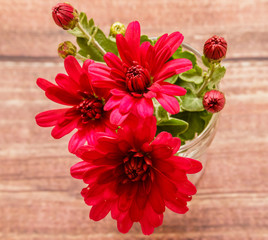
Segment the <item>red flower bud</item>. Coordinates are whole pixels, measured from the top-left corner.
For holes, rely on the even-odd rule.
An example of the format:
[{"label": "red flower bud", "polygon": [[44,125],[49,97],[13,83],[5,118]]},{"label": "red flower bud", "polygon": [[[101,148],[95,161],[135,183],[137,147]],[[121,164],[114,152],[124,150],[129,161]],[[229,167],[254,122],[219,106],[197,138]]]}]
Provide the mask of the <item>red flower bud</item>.
[{"label": "red flower bud", "polygon": [[65,59],[66,57],[70,55],[75,56],[76,56],[77,50],[76,46],[69,41],[65,41],[65,42],[59,44],[58,49],[58,54],[61,58]]},{"label": "red flower bud", "polygon": [[207,92],[206,92],[203,98],[203,105],[205,109],[209,112],[214,113],[218,112],[222,110],[225,104],[225,97],[223,93],[217,90],[211,90]]},{"label": "red flower bud", "polygon": [[76,25],[78,21],[78,14],[77,10],[73,8],[74,7],[67,3],[58,3],[57,5],[52,8],[52,16],[56,24],[64,29],[64,30],[73,29]]},{"label": "red flower bud", "polygon": [[220,61],[222,59],[226,56],[227,47],[227,43],[223,37],[220,37],[215,35],[206,41],[204,45],[204,55],[210,60],[216,60]]}]

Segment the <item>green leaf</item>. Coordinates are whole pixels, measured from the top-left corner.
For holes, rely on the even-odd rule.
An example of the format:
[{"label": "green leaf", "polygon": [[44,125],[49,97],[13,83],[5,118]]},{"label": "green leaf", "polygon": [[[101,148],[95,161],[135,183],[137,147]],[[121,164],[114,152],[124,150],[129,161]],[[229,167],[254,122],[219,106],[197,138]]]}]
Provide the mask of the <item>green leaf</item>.
[{"label": "green leaf", "polygon": [[202,70],[199,66],[195,65],[195,67],[183,73],[179,74],[179,76],[183,81],[192,82],[196,84],[201,84],[203,81]]},{"label": "green leaf", "polygon": [[149,38],[147,35],[141,35],[140,40],[140,44],[142,44],[144,42],[150,42],[151,46],[153,43],[154,42],[150,39]]},{"label": "green leaf", "polygon": [[[82,26],[87,33],[93,37],[106,52],[111,52],[117,55],[118,55],[118,53],[117,46],[115,41],[111,39],[106,37],[104,33],[99,28],[94,25],[94,23],[93,19],[87,20],[87,17],[85,13],[81,12],[79,16],[79,20]],[[77,37],[77,42],[80,48],[79,53],[83,56],[87,58],[89,57],[94,60],[96,61],[100,61],[104,62],[103,56],[102,55],[100,51],[95,47],[93,43],[88,41],[86,37],[78,27],[77,27],[72,30],[67,31]]]},{"label": "green leaf", "polygon": [[156,109],[155,113],[157,120],[158,123],[163,121],[167,121],[169,117],[167,112],[161,105],[157,104],[155,105],[157,109]]},{"label": "green leaf", "polygon": [[185,58],[190,60],[192,63],[193,67],[195,66],[197,61],[196,56],[192,53],[188,51],[186,51],[180,52],[178,49],[173,55],[172,57],[175,59]]},{"label": "green leaf", "polygon": [[163,131],[166,131],[172,134],[173,137],[177,137],[179,133],[180,134],[186,131],[188,127],[188,123],[180,119],[172,118],[168,119],[170,120],[159,122],[161,123],[157,124],[157,132],[159,133]]},{"label": "green leaf", "polygon": [[173,59],[177,59],[180,58],[180,54],[182,51],[182,46],[180,45],[179,47],[172,56]]},{"label": "green leaf", "polygon": [[79,28],[75,27],[75,28],[71,30],[72,29],[68,30],[66,31],[76,37],[84,37],[84,35]]},{"label": "green leaf", "polygon": [[191,140],[196,136],[198,135],[204,130],[212,116],[212,114],[206,111],[201,111],[203,112],[181,112],[175,115],[172,115],[172,117],[175,117],[179,119],[183,120],[189,124],[189,126],[187,130],[178,136],[184,141]]},{"label": "green leaf", "polygon": [[203,103],[202,104],[203,99],[199,97],[198,97],[190,91],[186,91],[188,92],[183,96],[180,97],[182,101],[181,108],[184,110],[193,112],[194,111],[202,111],[204,110]]},{"label": "green leaf", "polygon": [[79,51],[82,56],[86,57],[90,56],[90,59],[92,59],[96,61],[104,61],[103,58],[102,54],[93,46],[92,45],[88,45],[88,40],[85,38],[77,38],[77,42],[80,48],[80,50]]},{"label": "green leaf", "polygon": [[168,83],[174,84],[177,80],[179,75],[173,75],[173,76],[164,80],[166,82],[170,82]]},{"label": "green leaf", "polygon": [[214,88],[219,84],[220,80],[224,77],[226,70],[224,66],[220,66],[216,68],[213,73],[211,77],[211,79],[208,85],[209,90],[210,89]]},{"label": "green leaf", "polygon": [[[104,33],[98,28],[96,33],[95,35],[95,39],[103,48],[106,52],[110,52],[116,54],[114,55],[118,55],[118,52],[116,42],[113,41],[106,37]],[[95,29],[92,31],[95,31],[97,27],[92,28]]]},{"label": "green leaf", "polygon": [[79,16],[79,20],[84,29],[90,34],[91,34],[92,28],[94,26],[94,22],[93,20],[89,20],[92,22],[91,23],[90,25],[89,22],[88,22],[86,14],[83,12],[81,12]]}]

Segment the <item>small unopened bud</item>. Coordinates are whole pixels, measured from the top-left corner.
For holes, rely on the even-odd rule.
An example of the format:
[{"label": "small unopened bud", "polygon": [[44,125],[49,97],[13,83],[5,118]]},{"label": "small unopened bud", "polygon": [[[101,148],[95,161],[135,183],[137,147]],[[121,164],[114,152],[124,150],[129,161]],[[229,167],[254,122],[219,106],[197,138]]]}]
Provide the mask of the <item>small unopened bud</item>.
[{"label": "small unopened bud", "polygon": [[126,30],[124,25],[123,24],[119,22],[115,22],[114,25],[113,23],[110,29],[110,33],[109,35],[113,37],[116,37],[117,34],[121,34],[124,35]]},{"label": "small unopened bud", "polygon": [[206,41],[204,45],[204,53],[205,57],[211,60],[221,61],[226,55],[227,47],[227,43],[223,37],[220,37],[215,35]]},{"label": "small unopened bud", "polygon": [[207,92],[206,92],[203,98],[203,105],[205,109],[209,112],[214,113],[221,111],[224,107],[225,103],[225,97],[223,93],[217,90],[211,90]]},{"label": "small unopened bud", "polygon": [[61,27],[65,30],[72,29],[76,26],[79,19],[78,18],[78,14],[77,10],[73,8],[73,6],[67,3],[58,3],[57,5],[52,8],[52,16],[56,24]]},{"label": "small unopened bud", "polygon": [[61,58],[65,59],[66,57],[70,55],[75,56],[77,51],[77,50],[76,46],[69,41],[65,41],[65,42],[59,44],[58,49],[58,54]]}]

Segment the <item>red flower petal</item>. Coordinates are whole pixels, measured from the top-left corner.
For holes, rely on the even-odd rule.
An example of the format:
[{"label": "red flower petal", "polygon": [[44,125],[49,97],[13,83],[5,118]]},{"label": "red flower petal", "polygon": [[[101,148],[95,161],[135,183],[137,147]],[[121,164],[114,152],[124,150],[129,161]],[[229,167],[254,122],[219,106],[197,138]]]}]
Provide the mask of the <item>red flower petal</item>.
[{"label": "red flower petal", "polygon": [[156,212],[158,214],[162,214],[165,210],[165,204],[161,194],[158,189],[158,186],[155,185],[155,182],[152,186],[149,199],[151,205],[155,213]]},{"label": "red flower petal", "polygon": [[67,92],[71,93],[72,95],[76,95],[76,94],[79,89],[79,85],[69,77],[67,75],[63,74],[62,75],[61,73],[57,75],[55,79],[56,83],[63,89]]},{"label": "red flower petal", "polygon": [[161,159],[166,159],[171,157],[173,153],[172,147],[171,149],[170,146],[166,144],[164,145],[152,145],[153,149],[151,153],[151,157],[156,160]]},{"label": "red flower petal", "polygon": [[119,111],[119,109],[114,109],[111,114],[110,117],[110,119],[111,123],[117,125],[121,125],[128,116],[129,114],[122,115]]},{"label": "red flower petal", "polygon": [[41,89],[45,91],[49,88],[52,87],[56,87],[56,85],[51,83],[45,79],[41,78],[38,78],[36,84],[37,82],[37,84]]},{"label": "red flower petal", "polygon": [[77,127],[78,119],[79,118],[74,118],[76,119],[63,119],[65,120],[61,122],[56,125],[53,129],[51,133],[51,134],[54,138],[58,139],[66,135],[76,128]]},{"label": "red flower petal", "polygon": [[74,56],[73,56],[70,55],[65,58],[64,63],[66,71],[71,78],[76,82],[79,83],[79,78],[83,71],[82,68]]},{"label": "red flower petal", "polygon": [[99,203],[100,204],[94,205],[91,209],[90,214],[90,218],[94,220],[94,221],[98,221],[102,219],[110,212],[111,208],[111,202],[109,201],[103,201]]},{"label": "red flower petal", "polygon": [[[123,62],[129,66],[131,66],[133,62],[131,46],[129,46],[126,40],[123,36],[124,35],[119,34],[117,35],[116,36],[116,40],[118,51]],[[136,60],[137,62],[137,59]]]},{"label": "red flower petal", "polygon": [[119,105],[122,99],[122,97],[120,96],[113,96],[105,103],[104,108],[105,111],[108,111],[112,109],[116,106]]},{"label": "red flower petal", "polygon": [[202,162],[196,161],[198,160],[190,159],[188,157],[188,161],[189,159],[191,163],[191,168],[188,170],[187,171],[188,174],[193,174],[201,171],[203,167],[201,163]]},{"label": "red flower petal", "polygon": [[175,97],[167,95],[162,93],[158,93],[156,98],[157,100],[162,106],[165,110],[172,114],[175,114],[179,112],[180,108],[178,100]]},{"label": "red flower petal", "polygon": [[144,218],[147,219],[148,223],[155,228],[156,227],[160,226],[162,224],[163,220],[163,214],[157,214],[150,205],[149,203],[148,203],[145,210]]},{"label": "red flower petal", "polygon": [[125,215],[119,219],[118,219],[117,223],[117,227],[120,232],[123,233],[127,233],[129,231],[133,224],[133,220],[132,222],[128,214],[128,213],[129,212],[123,214]]},{"label": "red flower petal", "polygon": [[51,87],[46,90],[46,96],[51,100],[57,103],[65,105],[76,105],[80,103],[81,99],[76,96],[72,95],[64,90],[58,87]]},{"label": "red flower petal", "polygon": [[79,147],[83,146],[85,144],[86,140],[86,132],[84,131],[78,130],[71,138],[69,142],[68,149],[71,153],[75,153]]},{"label": "red flower petal", "polygon": [[188,181],[183,181],[183,182],[181,181],[176,183],[176,185],[178,189],[179,192],[189,195],[193,195],[196,194],[196,188],[191,182],[187,180]]},{"label": "red flower petal", "polygon": [[119,112],[123,115],[129,113],[131,109],[136,103],[136,99],[134,98],[128,94],[126,94],[121,100],[119,107]]},{"label": "red flower petal", "polygon": [[166,43],[165,44],[170,46],[171,50],[171,54],[172,56],[179,47],[183,41],[184,37],[180,32],[173,32],[173,33],[169,35],[166,39]]},{"label": "red flower petal", "polygon": [[[168,78],[176,74],[178,74],[189,70],[192,69],[192,63],[190,60],[186,59],[177,59],[169,61],[165,64],[164,65],[162,69],[155,75],[154,81],[160,82],[158,81],[163,81]],[[177,86],[173,84],[171,84],[174,86]]]},{"label": "red flower petal", "polygon": [[131,206],[129,210],[129,215],[131,220],[134,222],[140,221],[143,216],[144,211],[142,210],[144,209],[139,208],[137,204],[135,197],[132,202]]},{"label": "red flower petal", "polygon": [[172,84],[166,83],[162,83],[164,84],[161,84],[160,92],[161,92],[168,95],[175,96],[181,96],[185,95],[187,91],[183,88],[179,86]]},{"label": "red flower petal", "polygon": [[153,115],[154,109],[153,103],[151,99],[142,98],[141,97],[139,101],[136,105],[137,111],[140,117],[144,118],[149,117]]},{"label": "red flower petal", "polygon": [[37,114],[35,118],[38,125],[42,127],[48,127],[55,126],[59,120],[60,118],[61,120],[64,116],[64,115],[68,109],[54,109],[56,110],[51,110],[45,111],[41,113]]},{"label": "red flower petal", "polygon": [[171,199],[173,200],[169,200],[165,202],[166,206],[171,210],[176,213],[183,214],[187,212],[189,210],[187,206],[186,207],[186,202],[185,202],[180,199]]},{"label": "red flower petal", "polygon": [[133,59],[137,60],[138,61],[139,50],[140,42],[140,25],[138,21],[133,21],[135,22],[131,22],[128,26],[125,33],[125,38],[129,46],[131,46],[132,54],[134,54]]},{"label": "red flower petal", "polygon": [[104,59],[106,63],[110,68],[114,68],[119,70],[123,72],[124,70],[122,64],[122,62],[115,54],[108,52],[104,55]]},{"label": "red flower petal", "polygon": [[70,170],[71,176],[78,179],[83,179],[83,177],[85,173],[86,172],[92,168],[92,165],[91,164],[87,162],[82,161],[80,162],[79,162],[72,166]]}]

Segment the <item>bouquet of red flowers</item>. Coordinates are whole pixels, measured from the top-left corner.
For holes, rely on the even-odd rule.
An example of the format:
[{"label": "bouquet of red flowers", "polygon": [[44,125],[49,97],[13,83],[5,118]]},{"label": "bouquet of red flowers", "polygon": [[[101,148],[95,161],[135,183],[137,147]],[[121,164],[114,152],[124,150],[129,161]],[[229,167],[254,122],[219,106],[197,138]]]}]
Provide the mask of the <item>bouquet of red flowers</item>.
[{"label": "bouquet of red flowers", "polygon": [[[71,175],[75,178],[83,180],[87,185],[81,192],[86,204],[92,207],[90,211],[90,218],[96,221],[101,220],[110,212],[113,219],[117,219],[117,227],[120,232],[127,233],[135,222],[139,222],[144,234],[151,234],[155,228],[162,224],[165,207],[177,213],[183,214],[188,211],[187,203],[196,192],[196,187],[187,179],[187,174],[195,174],[203,168],[199,161],[177,155],[181,145],[190,141],[203,131],[214,113],[224,108],[225,100],[223,93],[217,90],[220,79],[224,76],[225,70],[220,61],[226,56],[227,44],[223,37],[214,36],[205,43],[202,61],[205,70],[199,66],[196,53],[183,50],[183,35],[179,32],[165,34],[158,38],[150,38],[140,33],[140,25],[138,21],[131,22],[126,29],[122,23],[113,23],[108,37],[95,25],[92,19],[88,21],[85,13],[80,13],[69,4],[62,2],[53,8],[52,15],[55,23],[76,37],[79,50],[70,40],[59,44],[58,54],[63,58],[67,75],[59,73],[53,83],[41,78],[37,78],[37,85],[43,90],[49,99],[64,106],[64,107],[39,113],[36,117],[37,125],[44,127],[53,127],[51,134],[55,138],[60,138],[74,131],[68,145],[70,152],[77,155],[82,160],[71,168]],[[83,62],[82,67],[77,59]]]}]

